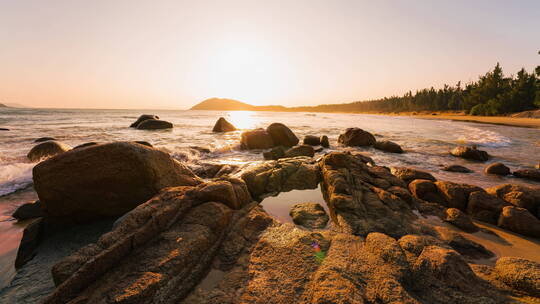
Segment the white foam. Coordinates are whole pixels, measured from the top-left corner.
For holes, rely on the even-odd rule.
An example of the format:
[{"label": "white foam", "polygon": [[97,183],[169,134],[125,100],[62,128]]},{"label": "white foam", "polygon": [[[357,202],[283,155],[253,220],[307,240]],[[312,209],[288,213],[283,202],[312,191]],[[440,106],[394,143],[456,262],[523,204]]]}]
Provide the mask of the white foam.
[{"label": "white foam", "polygon": [[13,163],[11,164],[0,164],[0,196],[8,194],[27,187],[32,183],[32,169],[35,164],[31,163]]},{"label": "white foam", "polygon": [[458,137],[458,142],[462,142],[466,144],[472,144],[481,146],[494,147],[501,147],[508,146],[512,143],[511,139],[496,132],[488,130],[484,130],[477,128],[469,126],[464,126],[462,131],[458,133],[465,133]]}]

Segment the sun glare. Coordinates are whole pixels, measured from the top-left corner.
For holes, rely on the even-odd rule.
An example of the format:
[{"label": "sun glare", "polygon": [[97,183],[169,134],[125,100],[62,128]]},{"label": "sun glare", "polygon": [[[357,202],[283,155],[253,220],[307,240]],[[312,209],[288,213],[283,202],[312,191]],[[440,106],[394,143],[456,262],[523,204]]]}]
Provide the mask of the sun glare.
[{"label": "sun glare", "polygon": [[258,121],[254,116],[255,113],[250,111],[232,111],[228,112],[228,119],[236,128],[241,129],[251,129],[255,128],[258,122]]}]

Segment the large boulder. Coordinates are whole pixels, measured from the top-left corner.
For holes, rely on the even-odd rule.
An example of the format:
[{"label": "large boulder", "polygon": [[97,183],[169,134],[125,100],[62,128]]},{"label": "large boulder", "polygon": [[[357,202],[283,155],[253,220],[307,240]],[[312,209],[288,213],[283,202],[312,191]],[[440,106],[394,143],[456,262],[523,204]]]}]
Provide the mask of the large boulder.
[{"label": "large boulder", "polygon": [[63,143],[56,141],[46,141],[40,143],[32,148],[28,153],[27,156],[28,159],[33,162],[38,161],[44,158],[51,157],[65,152],[71,150],[71,147]]},{"label": "large boulder", "polygon": [[383,151],[393,153],[402,153],[404,152],[400,145],[399,145],[396,143],[389,141],[378,141],[374,144],[374,148]]},{"label": "large boulder", "polygon": [[216,122],[214,126],[212,131],[215,132],[229,132],[234,131],[237,129],[233,125],[224,118],[222,117],[220,117]]},{"label": "large boulder", "polygon": [[105,217],[119,216],[134,208],[147,200],[165,187],[189,185],[196,185],[201,182],[190,170],[164,152],[142,145],[130,142],[115,142],[113,143],[96,145],[81,149],[73,150],[42,162],[33,168],[34,187],[49,217],[78,222]]},{"label": "large boulder", "polygon": [[452,165],[448,165],[443,167],[442,170],[444,171],[460,173],[472,173],[473,171],[463,166],[454,164]]},{"label": "large boulder", "polygon": [[135,122],[134,122],[129,126],[136,129],[139,125],[141,123],[146,120],[159,120],[159,116],[155,115],[148,114],[144,114],[140,116],[139,117]]},{"label": "large boulder", "polygon": [[268,149],[274,147],[274,142],[272,137],[266,130],[262,129],[256,129],[254,130],[246,131],[241,134],[241,149]]},{"label": "large boulder", "polygon": [[513,175],[519,178],[523,178],[538,181],[540,181],[540,169],[521,169],[513,172]]},{"label": "large boulder", "polygon": [[486,151],[478,150],[475,146],[471,147],[467,146],[459,146],[451,150],[450,154],[454,156],[472,160],[481,161],[486,161],[489,159],[489,155]]},{"label": "large boulder", "polygon": [[393,167],[392,166],[391,171],[392,174],[406,182],[407,184],[416,179],[422,179],[432,181],[436,181],[435,177],[429,173],[424,171],[418,170],[413,168],[399,167]]},{"label": "large boulder", "polygon": [[495,267],[496,276],[504,283],[516,289],[527,293],[532,296],[538,297],[540,294],[540,264],[536,262],[521,258],[515,257],[502,257],[497,260]]},{"label": "large boulder", "polygon": [[324,209],[320,204],[316,203],[300,203],[294,205],[291,209],[289,213],[295,224],[303,226],[307,228],[313,229],[317,229],[324,228],[328,222],[329,218]]},{"label": "large boulder", "polygon": [[488,193],[498,197],[509,203],[518,207],[525,208],[530,212],[540,218],[540,187],[530,187],[522,185],[512,184],[504,184],[485,189]]},{"label": "large boulder", "polygon": [[498,226],[523,235],[540,238],[540,220],[535,217],[527,210],[523,208],[512,206],[508,206],[503,208],[498,220]]},{"label": "large boulder", "polygon": [[484,170],[484,172],[487,174],[501,175],[504,176],[510,174],[510,170],[507,166],[502,163],[498,162],[488,165]]},{"label": "large boulder", "polygon": [[338,143],[347,146],[371,146],[375,144],[376,140],[374,136],[370,133],[359,128],[347,128],[344,133],[340,134],[338,138]]},{"label": "large boulder", "polygon": [[286,151],[285,152],[284,157],[289,157],[287,158],[302,156],[313,157],[315,153],[315,151],[312,146],[308,145],[301,145],[290,148]]},{"label": "large boulder", "polygon": [[446,216],[443,220],[449,223],[450,223],[464,231],[470,233],[479,231],[479,228],[472,222],[468,216],[458,209],[454,208],[448,208],[446,211]]},{"label": "large boulder", "polygon": [[273,123],[268,126],[266,130],[272,138],[275,145],[279,145],[287,147],[291,147],[297,145],[299,142],[299,140],[296,136],[288,127],[281,123]]},{"label": "large boulder", "polygon": [[147,119],[149,120],[145,120],[137,125],[137,129],[142,130],[151,130],[164,129],[168,129],[173,128],[173,124],[167,121],[151,119]]},{"label": "large boulder", "polygon": [[468,200],[470,193],[477,191],[483,191],[481,187],[466,184],[456,183],[445,181],[436,181],[435,184],[440,193],[444,198],[447,203],[447,206],[451,208],[455,208],[459,209],[463,211],[466,210]]},{"label": "large boulder", "polygon": [[466,211],[469,215],[476,219],[492,224],[497,224],[497,221],[501,212],[504,207],[509,205],[509,204],[495,196],[489,194],[484,191],[475,191],[470,194],[468,203]]},{"label": "large boulder", "polygon": [[430,202],[437,203],[446,206],[446,202],[443,196],[439,192],[435,183],[429,180],[420,179],[416,179],[409,183],[408,187],[413,196],[420,199]]}]

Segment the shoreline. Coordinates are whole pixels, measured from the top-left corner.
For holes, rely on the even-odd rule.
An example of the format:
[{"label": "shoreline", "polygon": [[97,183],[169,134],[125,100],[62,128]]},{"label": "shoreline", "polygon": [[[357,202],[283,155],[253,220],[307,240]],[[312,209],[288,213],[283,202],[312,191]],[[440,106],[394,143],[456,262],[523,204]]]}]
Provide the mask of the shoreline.
[{"label": "shoreline", "polygon": [[392,116],[406,116],[416,118],[436,120],[447,120],[469,122],[479,123],[500,125],[517,127],[534,128],[540,129],[540,119],[536,118],[520,118],[504,116],[476,116],[460,114],[450,113],[433,112],[437,115],[423,114],[414,115],[410,113],[399,113],[395,114],[385,113],[372,113],[372,114]]}]

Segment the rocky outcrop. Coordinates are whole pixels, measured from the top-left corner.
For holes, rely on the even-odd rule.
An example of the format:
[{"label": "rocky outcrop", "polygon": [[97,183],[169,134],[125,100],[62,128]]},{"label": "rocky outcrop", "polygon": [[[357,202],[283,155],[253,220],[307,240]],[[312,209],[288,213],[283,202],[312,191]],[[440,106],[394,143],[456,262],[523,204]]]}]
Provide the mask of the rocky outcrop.
[{"label": "rocky outcrop", "polygon": [[526,209],[513,206],[507,206],[503,208],[498,220],[498,226],[520,234],[533,237],[540,238],[540,220],[535,217]]},{"label": "rocky outcrop", "polygon": [[33,170],[34,187],[49,217],[69,221],[84,221],[104,217],[118,216],[123,214],[149,199],[164,187],[199,184],[200,180],[185,166],[171,158],[167,153],[139,144],[128,142],[115,142],[107,144],[96,145],[67,152],[42,162],[35,166]]},{"label": "rocky outcrop", "polygon": [[224,118],[222,117],[220,117],[216,122],[214,126],[212,131],[215,132],[227,132],[236,131],[236,128],[229,122]]},{"label": "rocky outcrop", "polygon": [[536,181],[540,181],[540,169],[521,169],[513,172],[513,175],[519,178],[522,178]]},{"label": "rocky outcrop", "polygon": [[299,139],[296,136],[288,127],[281,123],[273,123],[267,127],[266,131],[272,138],[274,144],[287,147],[291,147],[296,145],[299,143]]},{"label": "rocky outcrop", "polygon": [[514,184],[505,184],[497,186],[488,188],[486,190],[488,193],[498,197],[506,202],[515,206],[527,209],[530,212],[540,218],[540,188],[536,187],[532,187]]},{"label": "rocky outcrop", "polygon": [[403,148],[402,150],[401,146],[396,143],[389,141],[378,141],[374,144],[374,148],[383,151],[393,153],[404,153]]},{"label": "rocky outcrop", "polygon": [[318,229],[326,227],[328,222],[329,218],[325,210],[320,204],[316,203],[300,203],[292,206],[292,207],[289,213],[295,224],[303,226],[310,229]]},{"label": "rocky outcrop", "polygon": [[311,189],[316,189],[321,179],[320,171],[317,163],[310,158],[304,157],[298,157],[294,158],[287,158],[274,161],[269,161],[258,163],[254,163],[234,175],[245,181],[252,196],[258,199],[263,195],[272,194],[294,190]]},{"label": "rocky outcrop", "polygon": [[14,213],[12,215],[13,217],[19,221],[20,221],[33,218],[42,217],[46,215],[44,211],[40,201],[39,200],[33,203],[26,203],[18,207]]},{"label": "rocky outcrop", "polygon": [[339,143],[345,146],[371,146],[375,144],[376,140],[374,136],[370,133],[359,128],[347,128],[345,132],[339,135],[338,139],[338,143]]},{"label": "rocky outcrop", "polygon": [[460,210],[465,211],[467,206],[469,197],[472,192],[481,191],[485,191],[481,188],[476,186],[466,184],[449,182],[447,181],[438,181],[434,183],[437,187],[438,191],[443,197],[446,202],[446,206],[452,208],[456,208]]},{"label": "rocky outcrop", "polygon": [[148,114],[144,114],[140,116],[139,117],[135,122],[134,122],[129,126],[136,129],[139,125],[141,123],[146,120],[159,120],[159,116],[155,115]]},{"label": "rocky outcrop", "polygon": [[416,179],[422,179],[432,181],[436,181],[435,177],[433,177],[430,173],[412,168],[400,167],[392,167],[391,169],[391,173],[404,181],[408,184],[412,181]]},{"label": "rocky outcrop", "polygon": [[484,172],[487,174],[502,175],[502,176],[509,175],[510,173],[510,169],[502,163],[498,162],[488,165],[484,170]]},{"label": "rocky outcrop", "polygon": [[448,208],[446,211],[446,216],[444,219],[444,221],[448,222],[466,232],[470,233],[479,231],[479,228],[471,221],[469,217],[460,210],[455,208]]},{"label": "rocky outcrop", "polygon": [[444,171],[462,173],[469,173],[473,172],[473,171],[463,166],[459,165],[447,165],[449,166],[445,166],[441,169]]},{"label": "rocky outcrop", "polygon": [[136,128],[140,130],[149,130],[168,129],[173,128],[173,124],[167,121],[161,120],[151,119],[147,119],[149,120],[145,120],[138,124]]},{"label": "rocky outcrop", "polygon": [[538,297],[540,294],[540,264],[536,262],[516,257],[503,257],[498,259],[496,263],[495,270],[496,276],[504,283],[518,290],[525,292],[534,297]]},{"label": "rocky outcrop", "polygon": [[495,196],[489,194],[483,191],[477,191],[471,193],[469,197],[468,205],[466,210],[468,214],[474,218],[487,223],[493,224],[497,224],[498,219],[501,212],[504,207],[509,205],[509,204]]},{"label": "rocky outcrop", "polygon": [[246,131],[241,134],[241,149],[268,149],[274,147],[274,142],[272,137],[266,130],[262,129],[256,129],[254,130]]},{"label": "rocky outcrop", "polygon": [[[382,232],[394,236],[400,236],[412,232],[411,223],[416,217],[407,203],[399,197],[375,185],[375,180],[380,179],[382,175],[377,175],[370,171],[364,159],[353,154],[340,152],[332,152],[324,156],[320,162],[322,173],[322,189],[325,200],[330,210],[330,215],[336,230],[341,232],[364,236],[372,232]],[[390,187],[396,181],[388,178],[386,186]]]},{"label": "rocky outcrop", "polygon": [[454,156],[463,158],[471,160],[482,161],[487,161],[490,157],[488,153],[484,151],[480,150],[479,150],[474,146],[471,147],[467,146],[459,146],[451,150],[450,154]]},{"label": "rocky outcrop", "polygon": [[45,158],[51,157],[65,152],[71,150],[71,147],[63,143],[56,141],[46,141],[42,142],[35,146],[28,152],[27,157],[30,161],[35,162]]}]

